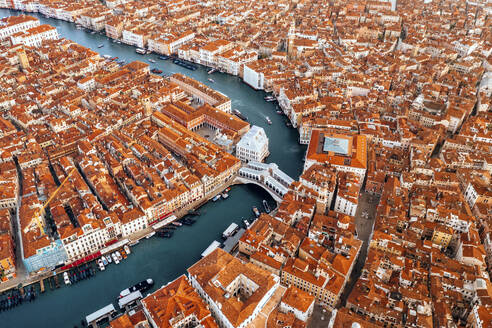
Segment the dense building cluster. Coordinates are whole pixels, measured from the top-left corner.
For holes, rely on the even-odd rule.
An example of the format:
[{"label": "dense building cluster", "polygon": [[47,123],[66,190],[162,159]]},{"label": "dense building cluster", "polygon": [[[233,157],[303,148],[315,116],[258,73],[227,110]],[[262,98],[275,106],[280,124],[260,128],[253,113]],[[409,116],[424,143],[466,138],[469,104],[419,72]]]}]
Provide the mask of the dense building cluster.
[{"label": "dense building cluster", "polygon": [[[2,49],[2,96],[4,100],[1,143],[2,165],[2,209],[18,209],[23,260],[29,272],[36,271],[89,256],[117,238],[124,238],[187,206],[204,200],[230,180],[240,167],[240,161],[221,147],[214,144],[192,131],[204,125],[219,130],[234,143],[249,130],[249,125],[228,113],[196,100],[180,86],[163,78],[149,73],[148,65],[141,62],[134,62],[122,67],[101,57],[95,52],[64,39],[47,40],[40,46],[32,47],[20,44],[5,45]],[[173,114],[188,111],[196,126],[189,127]],[[22,21],[30,21],[31,17],[23,17]],[[11,274],[6,268],[5,275]]]},{"label": "dense building cluster", "polygon": [[[18,216],[25,264],[31,272],[87,256],[116,239],[123,238],[213,195],[236,177],[267,181],[281,201],[273,213],[260,215],[240,238],[236,257],[218,248],[193,265],[184,275],[144,299],[142,312],[120,317],[113,327],[129,327],[145,320],[155,327],[190,325],[209,327],[306,327],[316,302],[329,312],[328,327],[492,327],[492,184],[492,4],[484,1],[298,1],[104,1],[0,0],[0,7],[40,13],[104,33],[113,39],[163,55],[171,55],[237,76],[253,88],[273,93],[283,114],[299,132],[299,143],[308,145],[302,175],[294,182],[276,172],[277,167],[259,163],[268,153],[268,140],[262,131],[232,116],[230,98],[184,75],[176,74],[167,79],[149,73],[148,65],[137,61],[121,67],[72,42],[58,37],[57,31],[28,16],[4,18],[0,25],[0,109],[4,112],[0,121],[0,259],[3,280],[16,275],[10,218]],[[220,137],[212,143],[196,132],[203,128],[218,130]],[[238,143],[238,158],[230,154]],[[367,198],[377,200],[367,207]]]}]

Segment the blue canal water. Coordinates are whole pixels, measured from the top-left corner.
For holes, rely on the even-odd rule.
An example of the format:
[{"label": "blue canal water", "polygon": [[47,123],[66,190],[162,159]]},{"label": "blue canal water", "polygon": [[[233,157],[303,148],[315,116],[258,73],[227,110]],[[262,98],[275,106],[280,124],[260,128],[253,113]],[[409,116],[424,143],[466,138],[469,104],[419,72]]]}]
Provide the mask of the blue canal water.
[{"label": "blue canal water", "polygon": [[[6,312],[0,312],[0,327],[81,327],[80,320],[90,313],[116,300],[120,291],[150,276],[156,283],[153,290],[185,273],[187,268],[199,259],[202,251],[214,240],[220,241],[221,234],[232,221],[241,224],[243,218],[252,218],[252,205],[260,208],[262,199],[267,199],[272,207],[275,201],[262,189],[253,185],[244,186],[234,186],[228,199],[206,204],[200,210],[202,214],[193,226],[185,226],[178,229],[171,239],[162,239],[155,237],[143,240],[136,246],[132,248],[132,254],[118,265],[112,264],[103,272],[98,271],[95,277],[70,286],[51,291],[47,284],[45,293],[40,295],[34,302],[22,305]],[[277,163],[280,169],[295,179],[299,176],[302,170],[305,147],[298,144],[298,134],[296,130],[285,126],[286,117],[276,114],[275,104],[264,101],[265,92],[253,90],[239,78],[220,73],[207,74],[207,69],[202,67],[194,71],[178,66],[169,61],[162,61],[155,55],[138,55],[134,47],[115,43],[103,36],[76,29],[74,24],[47,18],[41,15],[33,13],[43,23],[56,26],[61,36],[72,40],[102,54],[125,59],[127,63],[136,60],[144,61],[168,74],[177,72],[185,74],[218,90],[232,99],[232,106],[246,115],[251,123],[264,128],[270,142],[270,155],[266,161]],[[0,17],[21,14],[15,11],[0,8]],[[268,125],[266,119],[268,115],[272,121],[273,125]],[[149,57],[156,60],[156,64],[148,63]],[[207,81],[211,76],[215,83]],[[98,44],[104,44],[103,48],[98,48]]]}]

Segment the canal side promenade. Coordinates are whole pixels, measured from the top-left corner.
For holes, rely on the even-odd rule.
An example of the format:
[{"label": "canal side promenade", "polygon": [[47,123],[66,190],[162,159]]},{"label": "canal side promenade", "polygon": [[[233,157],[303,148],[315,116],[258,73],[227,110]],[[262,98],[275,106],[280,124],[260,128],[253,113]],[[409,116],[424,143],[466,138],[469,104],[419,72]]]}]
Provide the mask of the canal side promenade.
[{"label": "canal side promenade", "polygon": [[[62,273],[67,270],[56,269],[58,270],[44,272],[39,274],[29,275],[23,270],[24,274],[20,274],[15,278],[4,283],[0,284],[0,293],[15,288],[28,286],[55,275]],[[190,210],[199,208],[208,202],[218,194],[222,193],[224,190],[232,185],[237,185],[236,176],[232,176],[226,183],[220,185],[209,193],[209,194],[202,199],[193,202],[178,210],[173,214],[177,220],[187,215]],[[153,226],[148,226],[148,227],[137,232],[131,235],[127,238],[129,243],[141,240],[154,231]]]}]

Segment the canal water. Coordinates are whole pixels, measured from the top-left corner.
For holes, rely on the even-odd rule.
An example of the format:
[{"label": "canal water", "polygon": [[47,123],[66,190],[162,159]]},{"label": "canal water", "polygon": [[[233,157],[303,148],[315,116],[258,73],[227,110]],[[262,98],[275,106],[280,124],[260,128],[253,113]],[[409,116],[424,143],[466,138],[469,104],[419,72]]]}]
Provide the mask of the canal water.
[{"label": "canal water", "polygon": [[[214,240],[220,241],[221,234],[232,221],[241,224],[243,218],[252,218],[251,206],[261,206],[261,201],[266,198],[273,207],[273,200],[262,188],[253,185],[233,186],[228,199],[206,204],[200,210],[201,214],[194,225],[180,227],[170,239],[151,238],[142,240],[138,245],[132,248],[132,254],[118,265],[110,264],[104,272],[98,272],[94,278],[77,283],[72,286],[50,291],[48,285],[46,292],[38,297],[34,302],[22,305],[6,312],[0,312],[0,327],[81,327],[80,320],[90,313],[114,301],[121,290],[149,277],[156,282],[153,290],[185,273],[187,268],[199,259],[202,251]],[[232,101],[232,106],[246,115],[251,123],[263,127],[270,141],[270,155],[266,161],[277,163],[280,169],[296,180],[302,170],[305,147],[298,144],[298,134],[296,130],[285,126],[286,117],[276,114],[275,104],[264,101],[265,92],[254,90],[242,82],[239,78],[220,73],[208,75],[206,68],[201,67],[194,72],[176,65],[169,61],[161,61],[154,55],[140,55],[135,53],[135,47],[114,43],[103,36],[76,29],[74,24],[47,18],[39,14],[31,13],[43,23],[56,26],[60,35],[92,49],[104,55],[116,56],[129,62],[136,60],[144,61],[166,73],[180,72],[208,85],[230,97]],[[20,14],[15,11],[0,8],[0,17]],[[266,116],[271,118],[273,125],[267,125]],[[149,63],[148,58],[156,59],[156,64]],[[215,83],[207,81],[211,76]],[[98,48],[98,44],[104,44],[103,48]]]}]

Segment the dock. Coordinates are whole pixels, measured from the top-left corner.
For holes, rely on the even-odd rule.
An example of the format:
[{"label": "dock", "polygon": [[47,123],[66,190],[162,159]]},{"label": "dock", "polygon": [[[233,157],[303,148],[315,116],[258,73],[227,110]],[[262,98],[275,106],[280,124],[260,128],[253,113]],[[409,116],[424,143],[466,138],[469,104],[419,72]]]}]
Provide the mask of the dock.
[{"label": "dock", "polygon": [[44,293],[45,292],[44,279],[41,279],[40,282],[40,289],[41,293]]},{"label": "dock", "polygon": [[234,250],[243,234],[244,234],[246,230],[242,228],[237,232],[237,233],[232,236],[228,237],[224,243],[224,245],[223,250],[227,252],[227,253],[231,253]]},{"label": "dock", "polygon": [[208,255],[214,251],[217,248],[221,245],[221,243],[215,240],[203,251],[205,252],[202,252],[201,256],[204,257]]},{"label": "dock", "polygon": [[226,238],[227,238],[234,234],[235,232],[239,227],[236,223],[231,223],[231,224],[223,233],[223,237]]},{"label": "dock", "polygon": [[106,318],[110,319],[112,314],[116,311],[114,305],[110,304],[98,310],[93,313],[86,316],[86,321],[89,327],[93,326],[91,327],[97,328],[97,322]]}]

